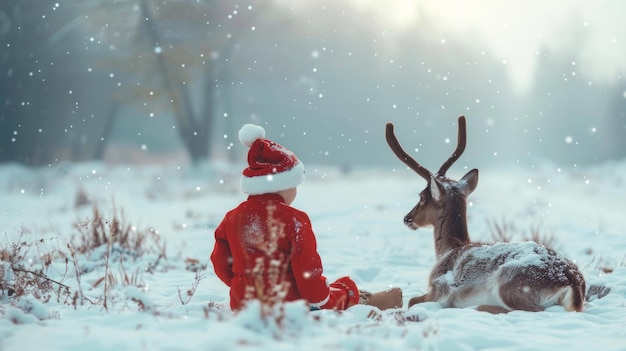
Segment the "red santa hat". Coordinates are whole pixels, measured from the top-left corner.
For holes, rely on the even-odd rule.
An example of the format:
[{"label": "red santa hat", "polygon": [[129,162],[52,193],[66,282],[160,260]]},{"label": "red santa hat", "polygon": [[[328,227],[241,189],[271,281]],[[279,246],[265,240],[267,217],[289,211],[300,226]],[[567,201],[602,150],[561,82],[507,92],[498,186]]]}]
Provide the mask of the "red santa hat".
[{"label": "red santa hat", "polygon": [[304,181],[304,166],[294,153],[279,144],[265,138],[265,131],[262,127],[251,124],[246,124],[239,130],[239,139],[242,144],[250,148],[248,154],[248,162],[249,166],[242,171],[241,188],[244,193],[251,195],[256,195],[268,193],[272,193],[296,187]]}]

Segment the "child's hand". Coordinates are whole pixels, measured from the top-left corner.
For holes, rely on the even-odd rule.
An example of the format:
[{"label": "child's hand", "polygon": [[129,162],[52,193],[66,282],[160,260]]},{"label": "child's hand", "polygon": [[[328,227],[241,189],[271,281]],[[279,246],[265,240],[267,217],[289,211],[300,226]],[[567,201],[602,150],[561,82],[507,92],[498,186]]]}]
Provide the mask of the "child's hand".
[{"label": "child's hand", "polygon": [[359,301],[359,291],[355,282],[348,277],[343,277],[330,284],[330,296],[329,300],[321,309],[331,309],[344,310],[358,303]]}]

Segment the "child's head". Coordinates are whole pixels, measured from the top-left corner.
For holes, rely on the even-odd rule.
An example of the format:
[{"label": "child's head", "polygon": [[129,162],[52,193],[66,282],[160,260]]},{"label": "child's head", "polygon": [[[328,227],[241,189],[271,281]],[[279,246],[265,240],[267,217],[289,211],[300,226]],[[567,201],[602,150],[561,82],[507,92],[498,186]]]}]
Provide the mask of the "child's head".
[{"label": "child's head", "polygon": [[248,167],[243,170],[241,181],[241,188],[244,193],[251,195],[256,195],[268,193],[275,193],[295,188],[304,181],[304,166],[294,153],[279,144],[265,138],[265,131],[262,127],[251,124],[246,124],[239,130],[239,139],[242,144],[250,148],[248,154]]}]

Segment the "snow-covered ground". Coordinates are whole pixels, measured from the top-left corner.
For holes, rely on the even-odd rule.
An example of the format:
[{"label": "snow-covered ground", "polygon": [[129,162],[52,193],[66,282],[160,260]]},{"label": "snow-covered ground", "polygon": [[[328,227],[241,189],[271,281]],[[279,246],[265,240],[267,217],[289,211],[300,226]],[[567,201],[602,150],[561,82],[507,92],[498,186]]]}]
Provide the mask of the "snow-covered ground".
[{"label": "snow-covered ground", "polygon": [[[0,165],[0,248],[6,252],[26,252],[22,267],[34,271],[42,267],[46,276],[84,295],[83,303],[58,298],[55,291],[44,304],[31,295],[15,299],[5,289],[0,296],[0,350],[230,350],[234,349],[301,350],[341,349],[348,350],[464,350],[487,349],[512,350],[625,350],[626,344],[626,162],[613,162],[595,166],[559,170],[555,165],[532,168],[482,169],[477,190],[470,197],[469,218],[470,234],[474,240],[491,241],[490,226],[507,223],[514,240],[523,240],[535,227],[545,239],[553,238],[553,247],[577,263],[589,284],[598,284],[611,288],[609,295],[587,302],[583,313],[567,313],[559,306],[537,313],[517,311],[504,315],[494,315],[472,309],[443,309],[433,302],[375,314],[369,306],[356,306],[344,312],[320,311],[310,312],[300,303],[289,304],[273,318],[262,318],[257,305],[235,315],[228,310],[228,290],[213,273],[209,257],[213,244],[213,231],[226,211],[237,205],[245,197],[238,191],[239,165],[209,164],[194,168],[172,164],[157,166],[113,165],[101,163],[65,164],[43,169],[30,169],[15,165]],[[327,277],[332,280],[349,274],[363,290],[377,291],[393,286],[403,288],[405,305],[410,297],[424,293],[429,272],[434,260],[432,230],[410,231],[401,221],[416,201],[425,181],[399,165],[398,169],[356,170],[346,174],[334,169],[307,165],[307,177],[293,205],[307,212],[312,219]],[[135,258],[132,252],[110,251],[107,304],[104,308],[105,248],[73,256],[67,244],[76,245],[81,228],[93,226],[95,203],[104,219],[118,218],[131,227],[130,233],[149,233],[152,246],[165,248],[165,257],[159,257],[157,248]],[[465,172],[452,167],[448,175],[456,178]],[[12,274],[6,262],[1,265],[5,277]],[[53,252],[51,264],[42,266],[49,252]],[[80,267],[80,290],[74,267]],[[26,243],[13,249],[15,242]]]}]

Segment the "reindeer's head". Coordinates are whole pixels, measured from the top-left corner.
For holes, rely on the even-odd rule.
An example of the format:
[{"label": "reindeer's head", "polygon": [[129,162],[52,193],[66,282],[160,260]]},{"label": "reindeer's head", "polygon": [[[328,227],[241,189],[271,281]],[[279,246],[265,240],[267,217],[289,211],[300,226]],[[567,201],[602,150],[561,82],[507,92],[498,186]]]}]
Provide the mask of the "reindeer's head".
[{"label": "reindeer's head", "polygon": [[404,223],[412,229],[436,224],[444,217],[465,215],[466,203],[466,198],[476,187],[478,180],[478,169],[472,169],[458,181],[447,178],[445,174],[448,169],[461,155],[465,149],[466,139],[466,133],[465,116],[460,116],[458,120],[458,141],[456,149],[452,155],[440,168],[437,172],[433,173],[421,165],[403,150],[395,136],[392,123],[386,123],[386,138],[388,144],[397,157],[428,182],[425,189],[421,191],[419,202],[404,218]]}]

